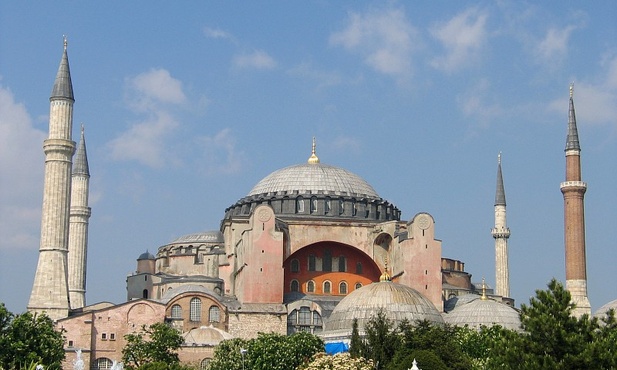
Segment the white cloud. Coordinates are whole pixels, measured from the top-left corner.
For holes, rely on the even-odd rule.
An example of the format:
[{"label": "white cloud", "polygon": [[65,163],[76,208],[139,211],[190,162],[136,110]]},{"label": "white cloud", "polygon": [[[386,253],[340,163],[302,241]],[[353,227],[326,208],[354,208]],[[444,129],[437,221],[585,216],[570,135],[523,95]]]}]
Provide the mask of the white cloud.
[{"label": "white cloud", "polygon": [[552,28],[548,29],[545,36],[538,44],[535,48],[535,56],[544,62],[549,62],[563,59],[567,55],[569,38],[570,39],[572,32],[578,27],[571,25],[564,28]]},{"label": "white cloud", "polygon": [[438,39],[446,50],[446,55],[435,58],[431,61],[431,65],[435,68],[450,72],[457,70],[469,65],[478,59],[481,49],[487,38],[486,22],[488,15],[484,12],[475,8],[471,8],[457,15],[447,22],[433,26],[430,33],[437,39]]},{"label": "white cloud", "polygon": [[416,32],[407,19],[403,11],[399,9],[388,9],[375,11],[364,14],[350,13],[347,28],[331,35],[330,40],[331,45],[340,45],[349,50],[360,53],[364,57],[364,62],[380,73],[401,78],[411,77],[412,71],[411,59],[412,55],[412,44],[417,41]]},{"label": "white cloud", "polygon": [[289,75],[300,77],[311,80],[316,82],[318,89],[339,85],[342,79],[337,73],[333,72],[329,72],[316,69],[309,63],[302,63],[287,71]]},{"label": "white cloud", "polygon": [[0,85],[0,171],[1,175],[0,180],[0,223],[2,230],[2,238],[0,238],[0,250],[10,248],[38,248],[39,243],[44,159],[42,147],[46,134],[32,126],[32,120],[23,104],[15,102],[12,91]]},{"label": "white cloud", "polygon": [[226,39],[233,40],[234,38],[231,34],[223,30],[216,28],[205,27],[204,29],[204,33],[208,38],[219,39]]},{"label": "white cloud", "polygon": [[261,50],[256,50],[249,54],[244,54],[235,56],[233,60],[234,67],[242,68],[268,69],[272,69],[277,66],[277,62],[269,55],[265,52]]},{"label": "white cloud", "polygon": [[185,104],[187,99],[183,91],[181,81],[174,79],[166,69],[153,69],[126,80],[127,89],[126,98],[127,106],[138,114],[145,114],[146,118],[134,124],[130,128],[108,143],[111,157],[115,160],[135,161],[154,168],[161,167],[174,161],[174,157],[166,149],[166,142],[179,124],[172,111],[174,107]]},{"label": "white cloud", "polygon": [[456,100],[460,110],[467,116],[475,117],[482,127],[486,127],[497,117],[503,114],[503,108],[498,104],[491,100],[493,95],[492,95],[489,81],[485,79],[482,79],[467,91],[457,96]]},{"label": "white cloud", "polygon": [[205,172],[209,174],[235,174],[241,172],[245,158],[245,154],[236,148],[236,140],[229,128],[225,128],[212,137],[206,136],[197,139],[198,144],[203,150],[203,159],[200,164]]}]

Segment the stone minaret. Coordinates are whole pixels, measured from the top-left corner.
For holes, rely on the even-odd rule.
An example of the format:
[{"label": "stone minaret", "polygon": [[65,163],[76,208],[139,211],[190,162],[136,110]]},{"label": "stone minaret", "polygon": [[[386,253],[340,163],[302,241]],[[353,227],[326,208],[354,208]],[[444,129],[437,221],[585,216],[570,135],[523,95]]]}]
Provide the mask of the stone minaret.
[{"label": "stone minaret", "polygon": [[564,213],[566,276],[566,288],[571,293],[572,301],[577,306],[573,314],[578,317],[584,314],[592,314],[587,292],[585,237],[584,204],[584,195],[586,191],[587,184],[581,180],[580,148],[573,99],[573,84],[570,88],[568,130],[565,150],[566,162],[566,179],[560,186],[564,199]]},{"label": "stone minaret", "polygon": [[69,293],[71,305],[71,309],[85,307],[86,268],[87,260],[88,226],[91,210],[88,205],[89,187],[89,178],[90,178],[84,134],[84,130],[82,125],[80,140],[75,154],[72,172],[71,201],[70,212],[68,258]]},{"label": "stone minaret", "polygon": [[506,202],[505,193],[502,175],[501,162],[501,152],[498,156],[497,182],[494,208],[495,216],[495,227],[491,230],[492,235],[495,240],[495,267],[496,279],[495,294],[504,297],[510,297],[509,282],[508,251],[508,239],[511,234],[506,222]]},{"label": "stone minaret", "polygon": [[28,307],[29,311],[37,313],[46,312],[49,317],[55,320],[68,316],[70,306],[69,301],[67,274],[67,263],[71,182],[72,158],[75,151],[75,144],[71,138],[74,99],[67,52],[66,37],[64,43],[64,50],[50,98],[49,137],[44,141],[43,148],[45,155],[45,171],[39,256],[37,268]]}]

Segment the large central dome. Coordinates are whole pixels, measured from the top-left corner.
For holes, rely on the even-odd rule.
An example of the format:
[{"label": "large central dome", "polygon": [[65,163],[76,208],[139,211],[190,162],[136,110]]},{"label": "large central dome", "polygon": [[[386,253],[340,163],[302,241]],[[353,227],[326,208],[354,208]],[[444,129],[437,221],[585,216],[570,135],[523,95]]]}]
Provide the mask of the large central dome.
[{"label": "large central dome", "polygon": [[305,163],[284,168],[276,171],[267,176],[254,186],[248,196],[270,193],[279,193],[283,192],[290,194],[296,192],[300,194],[316,194],[321,191],[324,194],[359,196],[371,198],[380,198],[372,186],[360,177],[346,170],[341,168],[319,163]]}]

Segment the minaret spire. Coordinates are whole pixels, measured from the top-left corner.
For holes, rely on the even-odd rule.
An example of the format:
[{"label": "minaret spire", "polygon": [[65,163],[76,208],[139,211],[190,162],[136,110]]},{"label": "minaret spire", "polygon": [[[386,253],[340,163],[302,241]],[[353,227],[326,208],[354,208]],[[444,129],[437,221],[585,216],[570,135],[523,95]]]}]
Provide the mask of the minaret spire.
[{"label": "minaret spire", "polygon": [[494,210],[495,218],[495,227],[490,231],[495,241],[495,269],[496,279],[495,294],[504,297],[510,297],[509,280],[508,249],[508,239],[510,235],[510,231],[507,226],[506,217],[506,200],[502,174],[501,159],[501,151],[498,155],[497,181]]},{"label": "minaret spire", "polygon": [[88,205],[89,189],[89,180],[90,176],[87,158],[84,130],[84,127],[82,123],[80,139],[74,159],[72,174],[71,198],[69,232],[68,274],[69,293],[71,309],[81,308],[85,306],[86,278],[88,231],[89,219],[91,215],[91,209]]},{"label": "minaret spire", "polygon": [[573,84],[570,84],[570,90],[567,137],[565,150],[566,162],[566,179],[560,186],[564,199],[564,236],[566,267],[566,287],[571,293],[572,301],[576,306],[573,314],[579,317],[584,314],[591,314],[591,308],[587,293],[586,260],[584,207],[584,195],[588,185],[582,181],[580,157],[580,147],[573,98]]},{"label": "minaret spire", "polygon": [[67,316],[70,307],[67,278],[69,221],[71,186],[72,157],[75,151],[75,144],[72,140],[72,129],[73,107],[74,100],[65,39],[62,57],[50,98],[49,137],[44,141],[43,148],[45,155],[45,173],[41,228],[41,234],[38,263],[32,290],[27,310],[40,313],[45,311],[51,319],[56,320]]},{"label": "minaret spire", "polygon": [[320,162],[319,159],[316,154],[316,142],[315,137],[313,137],[312,144],[312,153],[308,161],[309,164],[315,164]]}]

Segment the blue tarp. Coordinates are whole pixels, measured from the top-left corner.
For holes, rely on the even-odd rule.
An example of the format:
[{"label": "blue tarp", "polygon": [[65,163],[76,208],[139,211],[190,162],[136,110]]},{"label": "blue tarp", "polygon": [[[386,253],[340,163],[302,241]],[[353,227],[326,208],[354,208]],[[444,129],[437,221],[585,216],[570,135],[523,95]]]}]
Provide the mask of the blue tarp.
[{"label": "blue tarp", "polygon": [[349,346],[346,343],[342,342],[336,342],[332,343],[329,343],[325,344],[325,349],[326,353],[332,355],[343,352],[347,352],[349,350]]}]

